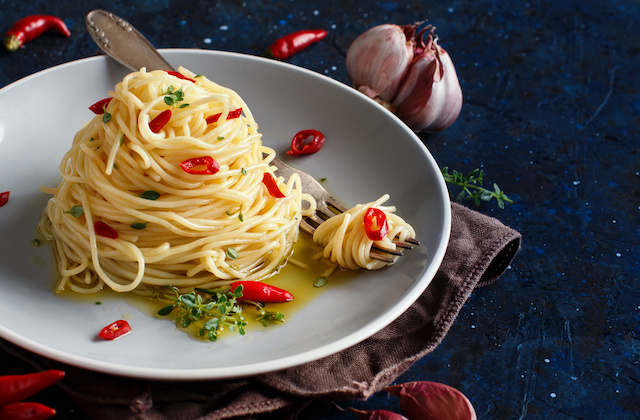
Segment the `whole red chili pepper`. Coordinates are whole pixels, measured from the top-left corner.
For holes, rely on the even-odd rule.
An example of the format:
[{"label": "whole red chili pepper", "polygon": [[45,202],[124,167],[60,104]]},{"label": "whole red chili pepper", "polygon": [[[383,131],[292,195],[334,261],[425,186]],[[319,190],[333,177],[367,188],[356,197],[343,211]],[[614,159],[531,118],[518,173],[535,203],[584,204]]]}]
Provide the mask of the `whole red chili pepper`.
[{"label": "whole red chili pepper", "polygon": [[372,207],[367,209],[364,215],[364,225],[367,236],[372,240],[381,240],[387,236],[389,229],[387,220],[386,215],[382,210]]},{"label": "whole red chili pepper", "polygon": [[8,202],[10,194],[10,191],[6,191],[1,193],[0,194],[0,207],[4,206]]},{"label": "whole red chili pepper", "polygon": [[176,71],[167,71],[167,73],[178,78],[196,83],[196,81]]},{"label": "whole red chili pepper", "polygon": [[[312,154],[320,150],[324,144],[325,140],[324,134],[317,130],[309,129],[311,130],[303,130],[297,133],[293,138],[291,144],[291,150],[287,151],[288,155]],[[311,141],[305,144],[304,142],[308,137],[312,137]]]},{"label": "whole red chili pepper", "polygon": [[163,111],[152,120],[150,121],[149,126],[150,130],[154,133],[158,133],[167,123],[171,119],[172,113],[169,109]]},{"label": "whole red chili pepper", "polygon": [[267,188],[270,194],[271,195],[276,198],[284,198],[285,196],[280,189],[277,184],[275,180],[270,174],[265,172],[263,176],[263,182]]},{"label": "whole red chili pepper", "polygon": [[180,163],[181,168],[186,172],[190,174],[214,174],[218,172],[220,168],[219,163],[209,156],[203,156],[201,157],[191,158]]},{"label": "whole red chili pepper", "polygon": [[105,237],[112,239],[117,239],[118,237],[118,232],[111,227],[109,226],[105,223],[101,221],[98,221],[94,223],[94,230],[96,234]]},{"label": "whole red chili pepper", "polygon": [[311,30],[302,30],[284,36],[276,40],[266,51],[266,55],[273,57],[280,60],[284,60],[301,51],[312,44],[320,41],[328,35],[327,31],[323,29],[313,29]]},{"label": "whole red chili pepper", "polygon": [[7,420],[43,420],[52,417],[56,415],[56,410],[42,404],[35,402],[19,402],[0,407],[0,419]]},{"label": "whole red chili pepper", "polygon": [[105,107],[110,103],[113,98],[111,97],[107,97],[95,103],[88,108],[97,115],[103,115],[105,111]]},{"label": "whole red chili pepper", "polygon": [[65,372],[61,370],[48,370],[40,372],[20,375],[10,375],[0,376],[0,407],[19,402],[44,389],[50,386],[65,376]]},{"label": "whole red chili pepper", "polygon": [[53,30],[66,37],[70,37],[70,32],[64,22],[60,19],[54,16],[46,15],[31,15],[17,21],[9,30],[4,37],[4,44],[6,49],[11,52],[15,51],[25,44],[33,40],[46,31]]},{"label": "whole red chili pepper", "polygon": [[118,320],[103,328],[98,335],[100,337],[106,340],[112,340],[119,337],[123,336],[131,331],[131,326],[127,321],[123,320]]},{"label": "whole red chili pepper", "polygon": [[[240,117],[242,112],[242,108],[238,108],[234,110],[228,112],[227,120],[231,119],[238,118]],[[208,117],[206,119],[207,124],[211,124],[212,123],[217,122],[222,115],[222,113],[218,113]]]},{"label": "whole red chili pepper", "polygon": [[239,300],[244,300],[265,303],[279,303],[288,302],[294,299],[293,295],[287,291],[283,289],[257,281],[236,281],[230,284],[232,293],[233,291],[234,293],[237,287],[242,286],[242,296]]}]

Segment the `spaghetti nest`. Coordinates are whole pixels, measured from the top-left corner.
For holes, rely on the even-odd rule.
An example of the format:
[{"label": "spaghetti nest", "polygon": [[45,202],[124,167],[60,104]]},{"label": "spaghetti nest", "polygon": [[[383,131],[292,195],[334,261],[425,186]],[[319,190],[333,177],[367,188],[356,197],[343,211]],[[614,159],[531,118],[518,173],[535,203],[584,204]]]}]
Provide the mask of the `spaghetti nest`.
[{"label": "spaghetti nest", "polygon": [[[235,92],[181,67],[180,73],[142,70],[127,75],[109,94],[112,99],[76,135],[60,166],[62,181],[57,188],[44,190],[54,195],[48,202],[39,229],[53,241],[61,277],[57,290],[66,288],[82,293],[92,293],[106,286],[118,292],[138,291],[163,285],[172,285],[180,288],[213,287],[238,279],[261,280],[277,272],[291,254],[302,215],[300,179],[295,176],[287,180],[274,177],[270,163],[276,153],[262,144],[261,135],[248,107]],[[273,178],[284,197],[274,197],[265,184],[265,174]]]}]

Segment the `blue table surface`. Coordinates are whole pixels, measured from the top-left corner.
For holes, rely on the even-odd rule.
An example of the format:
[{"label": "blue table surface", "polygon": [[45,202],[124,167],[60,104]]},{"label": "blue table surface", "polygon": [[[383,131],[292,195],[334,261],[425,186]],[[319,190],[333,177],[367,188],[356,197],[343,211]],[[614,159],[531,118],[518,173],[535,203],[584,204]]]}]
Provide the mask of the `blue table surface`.
[{"label": "blue table surface", "polygon": [[[316,27],[329,29],[329,39],[287,60],[350,85],[345,68],[345,54],[350,42],[367,28],[384,23],[404,24],[427,19],[436,26],[441,45],[452,55],[466,99],[460,117],[452,127],[441,133],[419,135],[440,165],[466,172],[478,167],[484,169],[486,184],[497,183],[515,202],[502,210],[490,202],[476,208],[523,233],[523,247],[508,270],[495,284],[474,291],[442,344],[396,380],[427,380],[447,383],[467,394],[481,419],[534,418],[579,419],[634,418],[640,410],[640,273],[638,250],[640,227],[640,97],[638,79],[640,72],[639,1],[597,0],[518,1],[454,0],[442,3],[412,0],[359,2],[346,0],[300,1],[279,0],[211,2],[145,1],[0,1],[0,29],[4,33],[15,20],[31,14],[52,14],[63,18],[73,34],[69,39],[47,34],[15,53],[0,52],[0,87],[47,68],[98,53],[83,24],[86,13],[95,8],[109,10],[132,22],[156,47],[214,49],[260,55],[273,39],[295,30]],[[364,401],[315,402],[299,416],[303,419],[355,419],[335,406],[398,410],[397,401],[382,393]],[[60,419],[85,419],[67,396],[54,387],[40,394],[38,400],[56,408]],[[30,368],[1,353],[0,373],[23,373]]]}]

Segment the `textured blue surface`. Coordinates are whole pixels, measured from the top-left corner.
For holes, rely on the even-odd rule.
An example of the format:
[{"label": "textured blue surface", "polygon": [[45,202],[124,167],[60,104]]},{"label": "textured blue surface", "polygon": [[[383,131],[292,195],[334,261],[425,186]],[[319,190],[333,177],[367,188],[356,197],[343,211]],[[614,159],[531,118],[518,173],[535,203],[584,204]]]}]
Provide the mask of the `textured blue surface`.
[{"label": "textured blue surface", "polygon": [[[0,1],[0,30],[4,33],[13,21],[35,12],[62,16],[72,32],[70,39],[46,35],[14,54],[0,53],[0,87],[51,66],[96,54],[97,50],[84,28],[84,16],[92,9],[103,8],[130,20],[155,46],[215,49],[260,55],[273,39],[298,29],[321,27],[330,30],[330,38],[287,61],[348,83],[343,57],[352,39],[369,27],[383,23],[405,24],[427,19],[436,26],[441,45],[450,53],[458,71],[466,101],[460,117],[452,127],[441,134],[420,136],[440,165],[466,172],[479,166],[485,170],[487,182],[496,182],[516,202],[503,210],[486,203],[477,209],[495,217],[524,234],[523,248],[505,275],[494,285],[475,291],[441,346],[417,363],[396,381],[429,380],[447,383],[466,393],[482,419],[548,418],[559,419],[633,419],[640,410],[640,259],[638,253],[640,233],[640,98],[638,78],[640,71],[640,2],[583,0],[529,1],[452,0],[447,2],[405,1],[266,1],[140,1],[133,4],[122,1]],[[340,411],[337,407],[398,409],[396,398],[381,393],[366,401],[316,402],[299,417],[303,419],[355,419],[354,415]],[[65,396],[53,388],[38,399],[59,409],[58,418],[83,419]],[[17,372],[25,368],[5,355],[0,355],[2,373]]]}]

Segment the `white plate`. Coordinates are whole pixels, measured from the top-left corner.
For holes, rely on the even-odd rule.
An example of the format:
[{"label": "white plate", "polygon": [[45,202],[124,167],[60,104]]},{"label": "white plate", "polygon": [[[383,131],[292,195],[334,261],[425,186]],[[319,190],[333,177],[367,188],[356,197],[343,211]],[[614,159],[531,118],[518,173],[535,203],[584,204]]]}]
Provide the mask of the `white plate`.
[{"label": "white plate", "polygon": [[[302,129],[315,128],[325,133],[327,140],[321,153],[288,161],[317,176],[328,176],[331,192],[349,205],[372,201],[388,192],[400,215],[415,227],[421,245],[404,256],[396,265],[380,271],[359,273],[355,278],[320,295],[288,319],[285,325],[222,338],[217,343],[201,342],[176,329],[173,323],[152,318],[124,299],[116,299],[98,307],[90,301],[64,299],[54,294],[54,264],[49,246],[36,247],[30,242],[36,235],[36,224],[48,197],[39,191],[40,185],[56,186],[60,179],[57,167],[77,131],[92,115],[86,107],[105,96],[128,71],[111,59],[94,57],[64,64],[27,77],[0,90],[0,192],[11,190],[10,202],[0,209],[0,336],[33,352],[80,367],[123,376],[153,379],[192,380],[229,378],[259,374],[291,367],[333,354],[368,338],[398,317],[423,293],[438,269],[448,243],[450,226],[450,202],[438,166],[418,137],[389,112],[351,88],[325,76],[281,62],[241,54],[196,50],[166,50],[162,52],[175,67],[180,65],[236,90],[246,101],[257,120],[265,143],[286,157],[292,135]],[[124,338],[109,342],[94,339],[99,328],[128,313],[134,331]]]}]

